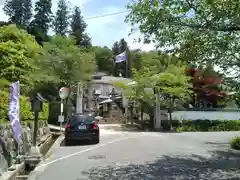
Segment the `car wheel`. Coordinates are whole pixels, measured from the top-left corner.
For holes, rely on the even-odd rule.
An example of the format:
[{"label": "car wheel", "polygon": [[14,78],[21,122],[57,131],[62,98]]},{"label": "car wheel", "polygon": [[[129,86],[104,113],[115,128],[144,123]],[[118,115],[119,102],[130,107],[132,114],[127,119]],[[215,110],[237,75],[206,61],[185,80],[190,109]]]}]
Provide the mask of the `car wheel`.
[{"label": "car wheel", "polygon": [[97,137],[93,139],[93,142],[96,144],[98,144],[100,141],[99,137]]},{"label": "car wheel", "polygon": [[65,139],[65,146],[70,146],[71,145],[70,140]]}]

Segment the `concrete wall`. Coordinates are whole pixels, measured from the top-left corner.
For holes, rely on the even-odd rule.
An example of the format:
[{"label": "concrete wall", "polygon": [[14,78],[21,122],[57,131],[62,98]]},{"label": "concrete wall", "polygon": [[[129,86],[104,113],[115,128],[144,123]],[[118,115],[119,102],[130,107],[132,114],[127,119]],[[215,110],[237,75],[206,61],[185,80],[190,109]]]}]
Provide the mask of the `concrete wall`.
[{"label": "concrete wall", "polygon": [[240,112],[230,112],[212,111],[176,111],[172,113],[172,116],[174,120],[195,120],[200,119],[217,120],[239,120],[240,118]]}]

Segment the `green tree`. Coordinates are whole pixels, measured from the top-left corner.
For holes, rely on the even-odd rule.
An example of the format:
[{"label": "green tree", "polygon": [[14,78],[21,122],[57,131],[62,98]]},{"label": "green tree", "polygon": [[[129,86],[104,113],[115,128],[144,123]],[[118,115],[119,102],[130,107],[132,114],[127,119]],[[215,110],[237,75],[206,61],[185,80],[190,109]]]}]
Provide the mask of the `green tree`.
[{"label": "green tree", "polygon": [[0,75],[1,79],[3,78],[8,81],[11,82],[18,80],[22,83],[20,84],[30,85],[32,84],[32,80],[30,77],[31,72],[33,72],[35,68],[34,66],[40,47],[31,35],[29,35],[26,31],[18,29],[15,25],[10,25],[8,26],[4,26],[0,27]]},{"label": "green tree", "polygon": [[[114,42],[112,49],[112,50],[114,57],[114,61],[115,63],[115,56],[119,54],[120,53],[119,50],[119,45],[117,40],[116,42]],[[114,73],[113,72],[114,76],[118,76],[119,74],[117,67],[117,64],[114,63]]]},{"label": "green tree", "polygon": [[[136,102],[139,104],[139,108],[141,112],[141,120],[144,112],[150,115],[152,124],[153,126],[154,107],[156,103],[161,103],[161,106],[167,108],[169,111],[170,119],[169,123],[171,128],[172,120],[171,114],[176,104],[181,104],[188,100],[189,95],[190,91],[189,78],[185,73],[185,67],[181,61],[178,58],[164,54],[159,54],[156,52],[150,52],[146,53],[142,53],[142,65],[139,70],[133,69],[133,80],[135,84],[127,86],[120,82],[116,82],[116,86],[123,88],[126,96],[131,100]],[[149,89],[154,89],[160,92],[161,101],[156,101],[153,91],[149,91]]]},{"label": "green tree", "polygon": [[91,39],[85,31],[86,31],[87,24],[84,22],[83,17],[81,14],[81,11],[79,7],[75,7],[72,15],[71,28],[71,32],[70,34],[74,37],[76,41],[76,45],[80,46],[81,47],[90,47],[91,45]]},{"label": "green tree", "polygon": [[51,0],[40,0],[35,3],[35,13],[33,21],[30,23],[29,32],[31,34],[35,36],[35,38],[39,44],[42,44],[43,41],[47,41],[48,38],[47,33],[50,27],[50,24],[52,20],[52,12],[51,10],[52,4]]},{"label": "green tree", "polygon": [[120,53],[119,48],[119,44],[117,40],[113,45],[112,50],[114,56],[118,55]]},{"label": "green tree", "polygon": [[69,19],[69,15],[68,6],[66,0],[59,0],[58,3],[58,7],[54,21],[54,29],[56,34],[58,35],[65,36],[68,31]]},{"label": "green tree", "polygon": [[[49,42],[43,42],[43,50],[39,58],[38,67],[37,72],[43,76],[41,77],[45,82],[48,81],[52,82],[50,87],[48,85],[47,91],[49,91],[49,88],[56,87],[52,89],[57,89],[62,86],[70,87],[72,92],[66,101],[67,106],[65,113],[66,116],[70,115],[72,104],[74,100],[73,98],[74,93],[76,93],[76,86],[77,82],[81,82],[82,84],[86,84],[88,80],[90,80],[94,71],[96,67],[95,62],[95,58],[94,53],[90,51],[86,51],[85,49],[80,49],[74,44],[76,44],[75,40],[68,37],[60,36],[52,36]],[[51,94],[53,97],[56,95],[52,90]],[[40,86],[39,88],[43,90]]]},{"label": "green tree", "polygon": [[151,78],[155,84],[155,86],[156,90],[160,93],[160,97],[166,101],[166,106],[168,109],[170,119],[169,123],[170,127],[171,130],[172,128],[172,113],[176,104],[176,101],[179,105],[184,103],[190,99],[191,91],[190,92],[191,85],[189,84],[190,82],[190,77],[185,74],[186,67],[184,66],[169,65],[165,71],[155,75]]},{"label": "green tree", "polygon": [[50,42],[45,42],[43,45],[43,51],[39,58],[39,71],[41,71],[44,76],[50,78],[50,80],[54,80],[56,82],[63,83],[63,85],[70,86],[74,85],[76,82],[81,81],[83,82],[87,80],[91,79],[92,74],[94,71],[96,66],[95,63],[95,57],[93,53],[87,52],[83,49],[79,49],[75,44],[74,40],[68,37],[55,36],[50,39]]},{"label": "green tree", "polygon": [[141,68],[141,63],[142,55],[140,50],[132,50],[134,51],[130,51],[129,54],[129,59],[131,60],[132,64],[132,68],[138,70]]},{"label": "green tree", "polygon": [[221,0],[215,3],[215,1],[195,0],[197,1],[179,0],[165,1],[161,2],[157,0],[150,1],[134,1],[129,4],[128,8],[131,12],[127,17],[127,21],[134,24],[139,24],[140,31],[147,37],[154,37],[153,39],[159,47],[165,48],[171,46],[173,48],[171,52],[176,53],[182,60],[186,60],[192,62],[204,63],[210,60],[214,63],[224,68],[232,67],[239,69],[239,51],[240,47],[238,43],[240,39],[239,34],[240,30],[238,23],[240,8],[238,8],[238,1],[225,1]]},{"label": "green tree", "polygon": [[25,28],[25,30],[28,26],[32,17],[32,1],[30,0],[7,0],[5,3],[4,7],[3,11],[4,9],[5,14],[9,16],[9,21],[14,24],[21,28]]},{"label": "green tree", "polygon": [[128,45],[124,38],[120,39],[120,40],[118,44],[119,46],[119,52],[121,53],[127,50],[128,49]]},{"label": "green tree", "polygon": [[114,65],[113,54],[111,50],[107,47],[94,47],[95,56],[96,60],[97,68],[98,66],[98,71],[103,72],[107,72],[108,74],[112,74],[114,69]]}]

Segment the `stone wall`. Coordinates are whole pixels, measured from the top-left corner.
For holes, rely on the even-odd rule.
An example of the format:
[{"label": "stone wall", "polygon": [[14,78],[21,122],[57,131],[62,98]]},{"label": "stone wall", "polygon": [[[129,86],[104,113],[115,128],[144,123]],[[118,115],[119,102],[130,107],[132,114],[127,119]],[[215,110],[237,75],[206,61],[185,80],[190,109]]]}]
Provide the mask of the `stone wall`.
[{"label": "stone wall", "polygon": [[[16,158],[18,154],[17,151],[18,149],[13,137],[12,130],[10,124],[3,124],[1,125],[0,126],[0,175],[7,170],[7,168],[16,162]],[[19,155],[27,155],[29,152],[32,143],[33,129],[33,123],[29,123],[22,124],[22,133],[19,151]],[[37,141],[39,142],[42,137],[48,135],[50,132],[49,127],[48,129],[47,121],[39,121],[39,127]]]}]

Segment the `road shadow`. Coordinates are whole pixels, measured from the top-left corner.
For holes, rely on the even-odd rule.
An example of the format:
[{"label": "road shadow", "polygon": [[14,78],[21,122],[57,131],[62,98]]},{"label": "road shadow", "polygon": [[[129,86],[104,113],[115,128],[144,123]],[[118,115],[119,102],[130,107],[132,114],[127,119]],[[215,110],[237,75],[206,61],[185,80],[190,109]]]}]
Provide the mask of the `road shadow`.
[{"label": "road shadow", "polygon": [[72,144],[66,145],[65,144],[65,139],[63,139],[60,144],[60,147],[64,147],[79,146],[94,145],[99,144],[94,142],[89,140],[74,141],[70,143]]},{"label": "road shadow", "polygon": [[145,164],[130,164],[123,166],[110,165],[93,168],[88,171],[82,172],[82,177],[79,177],[78,180],[84,180],[84,178],[90,180],[141,180],[197,180],[215,180],[213,179],[222,180],[240,180],[240,152],[228,151],[214,151],[216,152],[211,152],[212,156],[211,158],[205,158],[201,156],[195,155],[186,156],[182,157],[178,156],[174,157],[170,156],[164,156],[163,155],[161,159],[157,159],[153,162],[145,162]]}]

